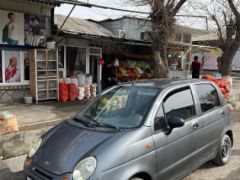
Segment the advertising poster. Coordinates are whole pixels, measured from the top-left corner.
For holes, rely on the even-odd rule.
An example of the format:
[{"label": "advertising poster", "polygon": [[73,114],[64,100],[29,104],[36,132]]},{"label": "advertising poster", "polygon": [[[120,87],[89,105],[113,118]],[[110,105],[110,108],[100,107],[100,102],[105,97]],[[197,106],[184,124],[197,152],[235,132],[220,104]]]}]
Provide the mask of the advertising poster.
[{"label": "advertising poster", "polygon": [[0,44],[13,45],[24,45],[24,14],[22,13],[20,13],[9,11],[0,10]]},{"label": "advertising poster", "polygon": [[20,51],[5,51],[4,53],[5,57],[4,61],[5,67],[4,66],[5,74],[5,83],[17,83],[21,81],[21,71],[20,66],[21,68],[20,59]]},{"label": "advertising poster", "polygon": [[46,44],[46,33],[45,20],[44,16],[39,16],[29,15],[25,14],[24,17],[24,21],[25,21],[24,25],[25,35],[25,45],[34,46],[43,46],[43,48]]}]

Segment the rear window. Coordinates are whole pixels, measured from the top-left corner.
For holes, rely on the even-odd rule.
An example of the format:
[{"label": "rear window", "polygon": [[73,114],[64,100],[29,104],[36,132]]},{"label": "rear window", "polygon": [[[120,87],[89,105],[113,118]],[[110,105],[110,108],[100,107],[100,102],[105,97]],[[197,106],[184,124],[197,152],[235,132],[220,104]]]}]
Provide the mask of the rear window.
[{"label": "rear window", "polygon": [[201,107],[202,111],[202,112],[206,112],[211,110],[215,108],[220,106],[220,102],[218,94],[216,89],[213,85],[209,84],[200,84],[195,86],[197,87],[196,88],[197,92]]}]

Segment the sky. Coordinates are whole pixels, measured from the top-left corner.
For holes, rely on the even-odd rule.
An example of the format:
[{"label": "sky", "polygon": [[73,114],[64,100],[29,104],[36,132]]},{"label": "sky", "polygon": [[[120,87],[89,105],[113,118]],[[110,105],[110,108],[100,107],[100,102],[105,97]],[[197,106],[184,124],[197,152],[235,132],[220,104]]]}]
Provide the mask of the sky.
[{"label": "sky", "polygon": [[[97,8],[89,8],[80,6],[76,6],[71,16],[76,17],[87,19],[101,20],[109,18],[117,18],[124,15],[134,16],[141,17],[147,17],[145,16],[140,14],[115,11]],[[139,7],[133,6],[128,3],[127,4],[125,0],[110,0],[112,1],[106,0],[82,0],[82,2],[88,2],[94,4],[119,8],[124,9],[139,11],[148,11],[148,8],[146,7]],[[63,4],[55,9],[55,14],[60,14],[67,15],[71,9],[72,7],[72,5]]]},{"label": "sky", "polygon": [[[126,16],[145,17],[147,16],[143,14],[131,13],[103,9],[95,8],[89,8],[80,6],[76,6],[74,10],[71,15],[72,17],[76,17],[84,19],[90,19],[97,20],[97,21],[106,19],[110,18],[114,19],[125,15]],[[147,7],[141,6],[136,6],[129,4],[129,0],[82,0],[82,2],[88,2],[94,4],[119,8],[124,9],[139,11],[145,11],[143,12],[150,11],[151,10]],[[205,19],[197,18],[183,17],[185,18],[179,17],[177,17],[177,23],[181,25],[185,25],[194,28],[202,29],[206,29],[206,26]],[[55,9],[55,14],[57,14],[68,15],[68,14],[73,6],[74,5],[70,5],[64,4]],[[187,13],[183,10],[180,14],[189,14],[189,12]]]}]

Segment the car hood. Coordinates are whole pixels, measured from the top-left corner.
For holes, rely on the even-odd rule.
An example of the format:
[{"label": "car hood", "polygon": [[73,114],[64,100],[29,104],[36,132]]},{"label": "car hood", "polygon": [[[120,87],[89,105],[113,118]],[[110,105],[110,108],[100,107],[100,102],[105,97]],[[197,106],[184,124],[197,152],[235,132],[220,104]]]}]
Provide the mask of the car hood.
[{"label": "car hood", "polygon": [[54,132],[50,131],[50,136],[46,135],[47,139],[43,139],[43,143],[37,152],[34,157],[34,161],[37,165],[46,170],[57,175],[60,175],[65,173],[72,172],[77,163],[85,156],[86,156],[95,148],[100,145],[116,133],[93,131],[84,129],[77,126],[72,125],[67,122],[63,123],[53,130]]}]

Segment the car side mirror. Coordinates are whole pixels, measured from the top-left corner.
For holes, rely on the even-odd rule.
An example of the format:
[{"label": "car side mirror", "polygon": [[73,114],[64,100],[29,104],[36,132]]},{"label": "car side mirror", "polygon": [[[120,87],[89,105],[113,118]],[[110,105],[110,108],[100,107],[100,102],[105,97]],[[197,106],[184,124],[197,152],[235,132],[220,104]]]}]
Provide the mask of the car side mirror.
[{"label": "car side mirror", "polygon": [[171,129],[182,127],[183,127],[185,123],[183,119],[177,116],[171,116],[168,120],[168,124]]}]

